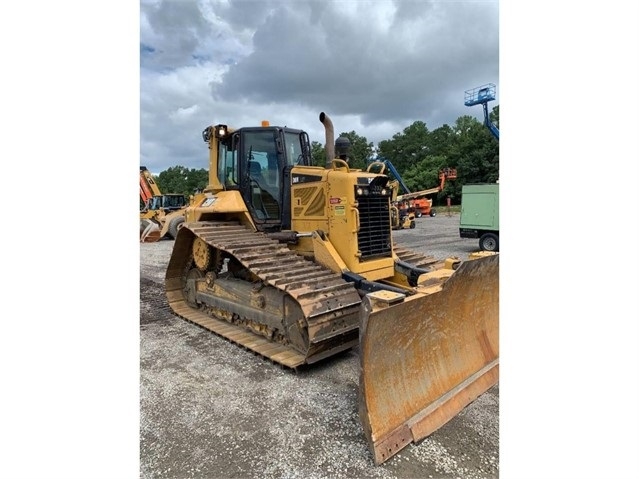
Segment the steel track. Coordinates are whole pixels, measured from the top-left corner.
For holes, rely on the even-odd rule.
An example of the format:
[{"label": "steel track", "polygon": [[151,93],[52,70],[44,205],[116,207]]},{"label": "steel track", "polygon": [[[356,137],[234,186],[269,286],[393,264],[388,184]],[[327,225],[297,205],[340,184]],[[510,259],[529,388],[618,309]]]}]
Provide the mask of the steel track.
[{"label": "steel track", "polygon": [[178,235],[166,275],[166,294],[172,310],[179,316],[286,367],[296,368],[306,363],[312,363],[355,346],[358,341],[359,311],[361,299],[355,288],[338,274],[305,258],[287,247],[259,232],[235,222],[214,221],[187,224],[183,226],[212,247],[224,252],[225,256],[234,258],[264,283],[285,293],[296,302],[303,311],[310,338],[307,351],[299,351],[286,344],[276,343],[265,337],[188,305],[183,294],[183,277],[191,260],[192,237],[183,233]]}]

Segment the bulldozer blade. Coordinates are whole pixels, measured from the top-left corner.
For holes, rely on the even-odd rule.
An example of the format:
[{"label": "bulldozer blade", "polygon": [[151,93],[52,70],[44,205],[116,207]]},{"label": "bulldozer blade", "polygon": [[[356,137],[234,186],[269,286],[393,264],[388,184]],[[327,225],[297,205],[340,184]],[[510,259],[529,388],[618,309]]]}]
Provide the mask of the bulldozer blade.
[{"label": "bulldozer blade", "polygon": [[431,294],[417,294],[398,301],[382,301],[372,293],[364,297],[360,330],[360,366],[359,413],[361,422],[376,464],[381,464],[409,444],[421,440],[445,424],[479,396],[497,383],[499,358],[498,325],[499,255],[494,255],[464,261],[438,291]]}]

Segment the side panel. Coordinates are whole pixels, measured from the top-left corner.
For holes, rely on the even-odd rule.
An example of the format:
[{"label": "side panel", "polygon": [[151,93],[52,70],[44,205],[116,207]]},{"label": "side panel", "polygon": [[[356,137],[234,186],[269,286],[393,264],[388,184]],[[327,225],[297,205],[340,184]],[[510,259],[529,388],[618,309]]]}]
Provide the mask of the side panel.
[{"label": "side panel", "polygon": [[499,230],[499,184],[487,184],[485,185],[465,185],[462,189],[462,202],[460,222],[460,228]]},{"label": "side panel", "polygon": [[[327,253],[326,257],[333,255],[335,261],[324,261],[325,266],[337,269],[334,263],[339,262],[343,269],[365,276],[367,280],[373,281],[391,277],[394,273],[394,260],[392,256],[389,203],[391,189],[385,187],[386,176],[378,185],[369,186],[379,175],[341,167],[327,169],[312,167],[296,167],[291,171],[292,193],[292,229],[301,233],[320,231],[325,234],[320,241],[299,243],[294,249],[307,254],[318,254],[315,248],[305,251],[302,246],[314,246],[326,241],[330,242],[330,247],[322,248]],[[380,193],[385,189],[388,193]]]}]

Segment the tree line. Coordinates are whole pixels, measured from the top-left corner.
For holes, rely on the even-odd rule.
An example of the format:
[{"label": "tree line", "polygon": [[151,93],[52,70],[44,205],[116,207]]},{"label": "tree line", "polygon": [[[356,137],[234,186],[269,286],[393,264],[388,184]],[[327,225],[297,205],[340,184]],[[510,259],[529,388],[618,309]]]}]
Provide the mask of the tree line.
[{"label": "tree line", "polygon": [[[336,136],[345,136],[351,141],[350,168],[365,169],[374,159],[385,159],[390,161],[401,176],[404,182],[412,192],[433,188],[439,185],[439,170],[449,167],[457,169],[457,179],[446,182],[443,191],[431,197],[436,205],[445,204],[446,197],[450,196],[453,204],[458,204],[461,199],[461,189],[464,184],[475,183],[495,183],[499,178],[499,141],[493,137],[488,128],[474,117],[466,115],[458,118],[453,126],[446,124],[431,131],[423,121],[416,121],[389,139],[380,141],[376,147],[363,136],[358,135],[355,131],[343,132]],[[163,193],[181,193],[187,196],[208,186],[208,170],[182,167],[178,165],[167,169],[154,177]],[[311,157],[314,165],[322,166],[326,163],[324,145],[316,141],[311,141]],[[498,127],[499,123],[499,106],[495,106],[490,113],[490,121]]]}]

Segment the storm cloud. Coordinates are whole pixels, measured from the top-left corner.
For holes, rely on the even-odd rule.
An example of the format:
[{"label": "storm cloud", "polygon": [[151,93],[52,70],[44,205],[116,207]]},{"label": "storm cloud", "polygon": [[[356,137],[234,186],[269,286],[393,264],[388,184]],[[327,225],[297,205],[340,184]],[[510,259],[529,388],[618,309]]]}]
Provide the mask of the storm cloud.
[{"label": "storm cloud", "polygon": [[490,82],[499,84],[499,2],[355,1],[227,1],[201,0],[197,2],[170,1],[142,2],[140,14],[141,104],[141,162],[155,174],[177,164],[192,168],[207,168],[207,151],[199,133],[210,124],[225,123],[235,127],[257,125],[263,118],[275,124],[305,129],[314,141],[325,142],[318,116],[322,110],[332,117],[337,132],[354,130],[375,144],[394,135],[417,120],[424,121],[430,130],[453,122],[462,114],[482,118],[481,107],[467,108],[463,102],[465,90]]}]

